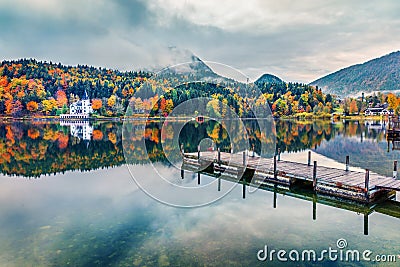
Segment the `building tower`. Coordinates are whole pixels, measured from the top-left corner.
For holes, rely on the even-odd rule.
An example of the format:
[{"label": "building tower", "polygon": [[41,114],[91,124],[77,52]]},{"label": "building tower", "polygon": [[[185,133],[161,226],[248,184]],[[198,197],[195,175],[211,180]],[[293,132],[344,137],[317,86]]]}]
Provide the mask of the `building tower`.
[{"label": "building tower", "polygon": [[89,114],[93,113],[92,104],[91,106],[90,100],[88,96],[86,89],[85,92],[83,96],[81,101],[82,103],[82,113],[85,114]]}]

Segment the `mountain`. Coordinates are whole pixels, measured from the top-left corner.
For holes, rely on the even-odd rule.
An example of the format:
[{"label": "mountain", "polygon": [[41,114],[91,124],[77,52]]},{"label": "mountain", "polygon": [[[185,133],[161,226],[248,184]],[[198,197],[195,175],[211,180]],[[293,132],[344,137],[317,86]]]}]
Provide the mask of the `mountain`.
[{"label": "mountain", "polygon": [[336,94],[343,97],[354,95],[358,95],[362,92],[385,91],[391,91],[400,90],[400,50],[381,57],[369,61],[362,64],[359,64],[348,67],[311,82],[310,85],[318,86],[326,93]]},{"label": "mountain", "polygon": [[255,82],[255,84],[260,85],[258,84],[271,83],[276,83],[276,84],[280,83],[284,83],[285,82],[278,77],[271,74],[263,74],[262,76],[258,78]]},{"label": "mountain", "polygon": [[153,68],[152,72],[156,73],[158,78],[167,79],[170,81],[174,81],[177,83],[169,84],[173,86],[177,86],[180,83],[185,80],[186,82],[201,81],[214,83],[218,83],[231,84],[236,82],[232,79],[228,78],[215,72],[210,66],[189,50],[180,48],[173,46],[175,47],[169,47],[165,57],[167,60],[162,67]]},{"label": "mountain", "polygon": [[182,74],[199,73],[206,75],[217,76],[208,65],[204,63],[201,59],[189,50],[185,49],[181,49],[174,46],[169,48],[165,55],[166,61],[164,62],[165,66],[153,68],[152,72],[161,73],[178,73]]}]

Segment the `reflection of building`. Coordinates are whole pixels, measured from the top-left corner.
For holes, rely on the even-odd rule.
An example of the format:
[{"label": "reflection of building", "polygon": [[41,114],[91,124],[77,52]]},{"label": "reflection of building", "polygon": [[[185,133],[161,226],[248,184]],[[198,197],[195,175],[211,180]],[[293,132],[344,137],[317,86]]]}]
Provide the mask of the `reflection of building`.
[{"label": "reflection of building", "polygon": [[87,119],[89,118],[89,114],[93,113],[92,104],[91,106],[90,100],[86,91],[85,89],[85,92],[82,98],[83,99],[76,102],[75,102],[70,105],[70,113],[68,114],[64,114],[60,115],[60,119]]},{"label": "reflection of building", "polygon": [[61,121],[60,124],[62,126],[69,126],[70,128],[70,132],[71,136],[77,137],[77,138],[85,140],[91,140],[92,135],[93,131],[93,127],[89,124],[89,121],[79,121],[67,122]]},{"label": "reflection of building", "polygon": [[373,130],[371,129],[378,130],[386,130],[387,125],[386,122],[386,121],[365,121],[365,123],[364,123],[368,130]]}]

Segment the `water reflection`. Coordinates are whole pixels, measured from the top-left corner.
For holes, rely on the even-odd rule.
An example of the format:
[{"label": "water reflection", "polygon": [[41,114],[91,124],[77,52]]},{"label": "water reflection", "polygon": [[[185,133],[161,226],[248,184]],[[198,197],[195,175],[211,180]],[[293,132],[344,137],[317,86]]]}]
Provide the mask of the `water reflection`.
[{"label": "water reflection", "polygon": [[[104,122],[72,124],[64,124],[40,122],[0,122],[0,169],[2,174],[31,177],[74,170],[86,171],[101,168],[119,166],[125,163],[122,142],[122,124],[118,122]],[[352,165],[364,168],[370,167],[374,172],[389,175],[391,171],[390,167],[400,156],[400,150],[388,149],[388,144],[385,139],[385,124],[381,122],[340,122],[320,121],[304,122],[276,121],[276,139],[260,132],[252,120],[243,122],[249,134],[249,149],[260,151],[261,137],[266,144],[275,145],[282,152],[299,152],[309,148],[343,163],[348,154]],[[135,121],[130,123],[129,146],[125,151],[129,155],[130,164],[143,164],[149,156],[152,162],[163,162],[169,164],[165,155],[169,155],[169,160],[179,160],[179,155],[172,152],[174,148],[162,145],[163,141],[173,138],[173,124],[165,125],[161,132],[163,121]],[[194,152],[202,139],[207,138],[211,140],[214,145],[213,149],[219,148],[223,151],[230,151],[235,140],[230,140],[226,130],[218,122],[210,121],[202,124],[195,122],[188,123],[182,130],[179,137],[179,143],[183,145],[185,151]],[[144,140],[147,148],[141,148]],[[234,128],[234,121],[230,124]]]},{"label": "water reflection", "polygon": [[70,135],[79,139],[81,139],[89,141],[92,139],[93,133],[93,127],[88,120],[84,121],[62,121],[60,122],[60,126],[66,126],[70,127]]},{"label": "water reflection", "polygon": [[[265,266],[266,262],[257,262],[256,253],[267,244],[272,249],[311,249],[320,250],[334,245],[337,239],[346,238],[350,248],[362,250],[369,249],[376,253],[396,253],[400,250],[398,229],[400,220],[376,213],[370,215],[370,232],[368,236],[363,235],[363,226],[364,215],[330,206],[317,204],[317,220],[312,220],[312,202],[298,198],[291,198],[281,191],[276,192],[260,190],[249,194],[242,200],[242,187],[236,187],[228,196],[204,208],[192,209],[179,209],[166,206],[154,201],[137,188],[130,178],[125,166],[111,169],[83,173],[71,172],[34,181],[1,177],[0,212],[0,265],[5,266],[94,266],[188,266],[192,265],[233,266]],[[221,188],[230,187],[230,182],[222,180]],[[309,266],[308,262],[299,262],[298,266]],[[179,176],[179,172],[170,172],[171,176]],[[142,170],[145,176],[146,166],[139,166]],[[357,266],[357,263],[349,263],[349,266]],[[275,201],[277,208],[272,207]],[[279,265],[276,261],[273,266]]]},{"label": "water reflection", "polygon": [[[235,186],[230,194],[204,208],[190,209],[177,209],[160,204],[147,196],[136,186],[126,167],[122,147],[122,124],[114,122],[89,124],[93,129],[90,141],[71,134],[71,127],[48,123],[2,122],[0,126],[0,168],[4,175],[0,175],[0,266],[145,266],[190,266],[194,265],[229,266],[264,266],[268,263],[257,261],[256,253],[266,245],[273,249],[309,249],[322,250],[330,246],[335,247],[336,240],[345,237],[351,249],[370,250],[376,254],[381,253],[394,254],[400,252],[399,231],[400,221],[393,212],[394,208],[382,205],[371,208],[375,211],[371,214],[369,208],[334,202],[317,197],[306,191],[286,191],[280,188],[250,192],[247,186],[243,200],[243,186]],[[384,161],[399,157],[397,150],[387,152],[384,129],[375,129],[361,123],[350,122],[333,124],[325,121],[305,122],[293,122],[279,121],[277,125],[277,146],[281,151],[294,152],[312,148],[332,158],[342,159],[343,154],[350,154],[352,164],[361,164],[374,158]],[[161,147],[161,138],[168,138],[169,131],[160,132],[160,122],[146,122],[137,121],[130,129],[137,134],[131,136],[130,144],[138,173],[143,176],[149,175],[148,166],[142,163],[148,152],[139,149],[137,144],[145,139],[147,151],[151,151],[151,158],[168,178],[182,181],[179,171],[167,165]],[[188,125],[180,141],[187,151],[196,151],[199,138],[193,131],[199,127],[214,144],[224,149],[229,149],[218,124]],[[201,175],[201,184],[215,181],[212,194],[221,194],[233,184],[229,181]],[[197,187],[197,176],[186,174],[183,182]],[[256,150],[258,137],[263,136],[255,131],[251,138]],[[53,174],[41,179],[29,180],[22,177],[37,177],[44,174]],[[369,213],[367,229],[365,226],[365,213]],[[310,266],[308,262],[298,262],[298,266]],[[83,173],[67,170],[92,170]],[[288,264],[275,262],[273,266]],[[360,266],[357,262],[347,266]],[[371,163],[372,168],[380,167]],[[369,235],[364,235],[366,228]],[[106,170],[100,168],[114,167]]]}]

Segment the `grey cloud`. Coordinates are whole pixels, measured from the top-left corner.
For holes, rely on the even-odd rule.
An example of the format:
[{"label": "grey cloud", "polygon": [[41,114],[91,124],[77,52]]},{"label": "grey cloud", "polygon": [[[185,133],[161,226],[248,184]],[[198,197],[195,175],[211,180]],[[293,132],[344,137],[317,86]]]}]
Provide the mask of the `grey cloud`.
[{"label": "grey cloud", "polygon": [[[15,0],[15,5],[0,3],[0,46],[2,59],[32,57],[70,64],[89,64],[123,69],[142,68],[150,66],[168,64],[167,47],[174,46],[191,50],[202,59],[224,63],[239,69],[252,78],[256,78],[265,72],[270,72],[288,81],[297,81],[308,82],[328,73],[355,63],[359,63],[399,49],[400,37],[400,3],[396,1],[304,1],[293,3],[289,1],[274,2],[251,0],[245,9],[240,3],[236,5],[203,1],[202,5],[196,2],[187,1],[186,7],[181,1],[170,0],[163,3],[156,1],[127,0],[107,1],[58,1],[56,6],[52,0],[33,1],[36,5],[24,0]],[[217,14],[224,14],[225,18],[218,18]]]}]

